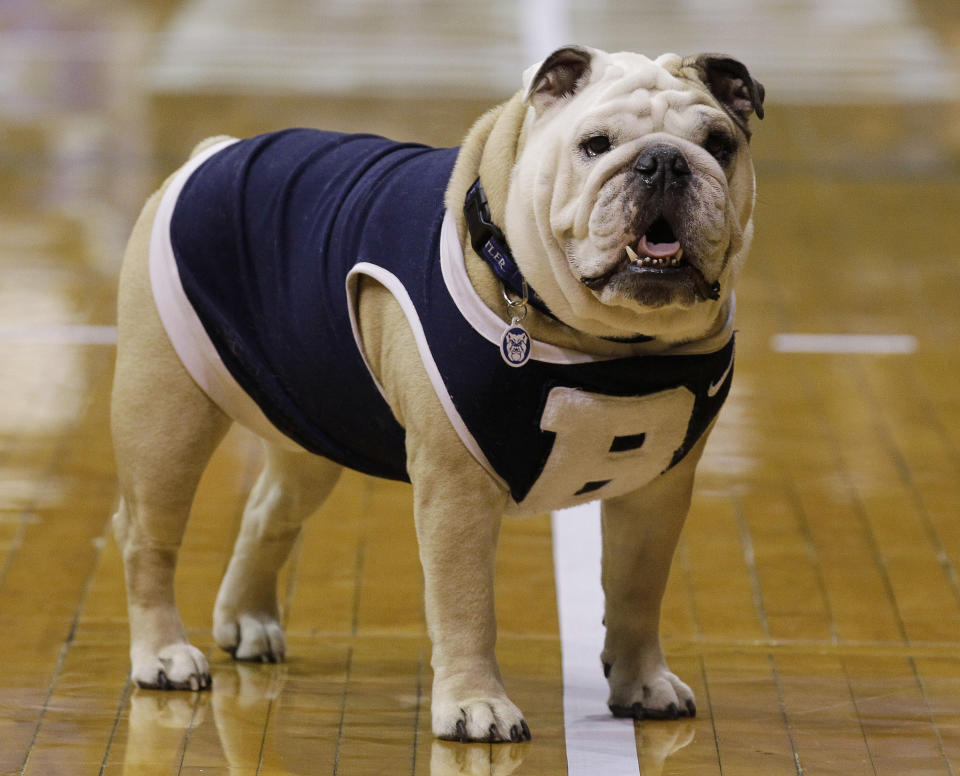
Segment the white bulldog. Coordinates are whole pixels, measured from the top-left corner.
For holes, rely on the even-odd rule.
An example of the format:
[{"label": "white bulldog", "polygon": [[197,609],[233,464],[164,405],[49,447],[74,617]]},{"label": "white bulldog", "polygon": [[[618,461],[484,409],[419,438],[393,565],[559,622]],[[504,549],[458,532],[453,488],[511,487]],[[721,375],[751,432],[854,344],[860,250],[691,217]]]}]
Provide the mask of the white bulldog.
[{"label": "white bulldog", "polygon": [[147,203],[130,239],[120,280],[118,354],[111,416],[122,502],[113,521],[127,579],[133,679],[142,687],[202,690],[211,686],[208,661],[188,640],[174,603],[173,578],[177,553],[197,483],[213,451],[233,421],[264,437],[267,464],[251,495],[214,611],[214,637],[239,660],[276,661],[285,653],[275,582],[305,519],[329,494],[343,465],[411,482],[433,653],[432,730],[440,738],[464,741],[519,741],[531,737],[522,713],[507,697],[496,660],[493,570],[501,514],[532,514],[602,498],[606,643],[602,658],[610,686],[609,707],[618,716],[669,718],[695,715],[694,694],[668,668],[659,644],[659,608],[675,546],[690,502],[695,467],[730,383],[733,360],[733,287],[751,242],[754,189],[747,120],[762,113],[763,89],[738,61],[719,55],[647,57],[566,46],[526,73],[522,91],[478,120],[460,149],[428,149],[376,138],[298,130],[241,141],[223,137],[206,143]]}]

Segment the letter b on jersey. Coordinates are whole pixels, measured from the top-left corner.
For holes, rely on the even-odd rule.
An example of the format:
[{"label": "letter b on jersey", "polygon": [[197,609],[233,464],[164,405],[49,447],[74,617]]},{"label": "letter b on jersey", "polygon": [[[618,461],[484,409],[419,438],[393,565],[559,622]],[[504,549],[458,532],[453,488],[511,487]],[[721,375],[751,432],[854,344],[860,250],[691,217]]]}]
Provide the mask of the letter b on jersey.
[{"label": "letter b on jersey", "polygon": [[540,423],[541,429],[556,433],[554,445],[542,473],[522,503],[535,507],[537,503],[559,502],[577,503],[621,495],[641,487],[666,470],[685,438],[695,403],[695,395],[683,386],[640,397],[620,397],[595,394],[571,388],[559,387],[550,391]]}]

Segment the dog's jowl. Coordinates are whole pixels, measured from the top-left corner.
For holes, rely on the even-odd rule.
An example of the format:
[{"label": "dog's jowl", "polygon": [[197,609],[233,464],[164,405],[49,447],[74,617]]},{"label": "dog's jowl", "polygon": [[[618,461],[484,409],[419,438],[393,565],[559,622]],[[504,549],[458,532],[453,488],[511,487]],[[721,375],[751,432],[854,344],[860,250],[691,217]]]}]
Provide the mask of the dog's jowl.
[{"label": "dog's jowl", "polygon": [[128,244],[120,283],[118,356],[111,421],[122,497],[114,522],[127,577],[133,679],[142,687],[200,690],[211,686],[207,658],[189,642],[174,604],[172,575],[195,488],[214,448],[234,421],[263,437],[267,463],[250,497],[212,617],[216,643],[240,660],[281,661],[286,651],[276,596],[276,578],[306,517],[328,496],[343,466],[377,476],[411,481],[433,652],[432,722],[437,737],[467,741],[519,741],[531,736],[523,715],[508,697],[494,656],[493,557],[501,516],[536,513],[602,499],[606,641],[603,654],[614,715],[672,718],[696,713],[692,691],[669,670],[659,644],[659,607],[677,538],[688,509],[695,467],[733,378],[734,286],[751,242],[754,177],[749,148],[750,118],[762,116],[763,88],[738,61],[719,55],[657,58],[566,46],[526,72],[519,93],[478,120],[458,149],[437,149],[371,136],[296,129],[245,139],[222,137],[205,141],[145,205]]}]

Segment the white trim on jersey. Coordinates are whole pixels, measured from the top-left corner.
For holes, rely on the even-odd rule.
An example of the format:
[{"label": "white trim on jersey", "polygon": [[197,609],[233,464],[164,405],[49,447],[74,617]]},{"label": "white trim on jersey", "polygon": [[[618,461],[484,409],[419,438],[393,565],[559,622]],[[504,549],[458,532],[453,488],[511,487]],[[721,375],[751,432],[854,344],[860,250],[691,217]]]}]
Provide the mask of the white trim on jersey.
[{"label": "white trim on jersey", "polygon": [[463,443],[476,460],[501,487],[508,489],[507,485],[495,471],[455,407],[431,352],[424,329],[414,304],[401,280],[394,274],[378,265],[366,262],[359,262],[349,272],[347,278],[347,293],[349,317],[355,341],[369,373],[374,380],[380,393],[387,399],[384,389],[373,373],[362,344],[357,317],[357,295],[360,275],[366,275],[380,283],[391,293],[400,306],[411,328],[421,360],[435,393],[452,425]]},{"label": "white trim on jersey", "polygon": [[174,349],[190,375],[205,393],[231,418],[269,442],[293,451],[303,451],[303,448],[274,426],[256,403],[235,380],[222,360],[185,293],[178,270],[170,236],[170,224],[179,195],[190,176],[207,159],[237,141],[232,139],[213,145],[194,157],[175,174],[162,197],[152,228],[149,263],[150,279],[156,307]]}]

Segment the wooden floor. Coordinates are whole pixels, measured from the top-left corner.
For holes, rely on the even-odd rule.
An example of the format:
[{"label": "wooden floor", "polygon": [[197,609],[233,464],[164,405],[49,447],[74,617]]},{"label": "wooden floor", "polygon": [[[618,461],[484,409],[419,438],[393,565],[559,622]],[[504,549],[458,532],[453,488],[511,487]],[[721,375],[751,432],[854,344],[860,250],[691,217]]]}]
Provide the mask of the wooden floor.
[{"label": "wooden floor", "polygon": [[[376,132],[454,145],[477,113],[508,92],[491,57],[522,64],[535,35],[492,42],[485,25],[501,24],[513,3],[491,3],[488,16],[471,4],[289,2],[246,27],[259,4],[237,2],[232,16],[212,1],[16,3],[0,11],[0,624],[5,647],[0,675],[0,774],[52,776],[79,774],[471,774],[566,775],[561,659],[549,516],[505,525],[498,565],[499,656],[511,696],[525,710],[535,740],[524,745],[472,746],[434,742],[430,733],[430,669],[408,487],[347,474],[308,528],[284,577],[289,661],[279,666],[237,665],[215,648],[210,635],[212,605],[245,496],[259,465],[257,445],[233,431],[204,478],[181,558],[177,596],[192,638],[211,656],[215,689],[203,694],[139,692],[128,682],[127,635],[120,561],[108,527],[116,489],[107,425],[116,275],[125,236],[144,197],[202,136],[218,132],[245,134],[295,124]],[[659,48],[725,49],[745,59],[768,87],[768,115],[754,137],[760,190],[755,248],[739,290],[738,359],[734,387],[705,457],[664,606],[664,638],[670,664],[698,693],[697,718],[635,725],[640,774],[960,775],[960,150],[960,14],[953,0],[771,4],[777,13],[717,0],[706,23],[697,3],[650,15],[662,26]],[[651,37],[638,3],[567,3],[571,30],[587,24],[593,45],[621,47],[631,25]],[[350,70],[311,83],[297,66],[321,21],[336,32],[340,49],[315,52],[325,69],[360,56],[383,81],[350,89]],[[800,352],[781,334],[880,335],[852,347],[887,346],[893,354]],[[264,46],[231,46],[229,33],[255,29],[288,42],[273,81],[264,64],[237,75]],[[390,54],[416,43],[417,67],[405,82]],[[472,45],[489,79],[472,84],[463,62]],[[192,51],[222,58],[187,73]],[[830,338],[798,343],[820,350],[852,343]],[[385,17],[396,35],[378,33]]]}]

